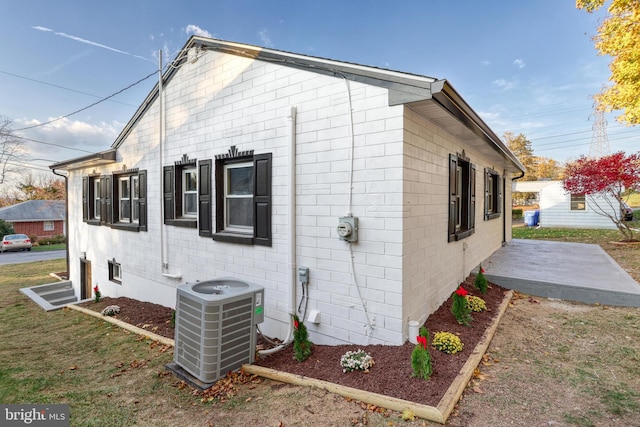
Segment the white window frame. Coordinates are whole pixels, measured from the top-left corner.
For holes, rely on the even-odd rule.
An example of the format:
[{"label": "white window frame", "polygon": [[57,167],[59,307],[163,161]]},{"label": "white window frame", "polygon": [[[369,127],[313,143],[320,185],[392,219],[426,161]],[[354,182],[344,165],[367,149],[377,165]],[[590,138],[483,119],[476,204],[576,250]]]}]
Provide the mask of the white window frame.
[{"label": "white window frame", "polygon": [[[233,169],[245,168],[249,168],[253,170],[254,165],[252,161],[247,162],[224,164],[224,221],[225,225],[224,230],[235,233],[248,234],[253,234],[253,225],[249,226],[233,225],[230,224],[230,219],[228,201],[230,199],[246,199],[253,200],[253,187],[250,194],[230,194],[229,190],[230,186],[229,177],[229,171]],[[253,223],[253,211],[251,211],[251,223]],[[252,205],[250,209],[254,209]]]},{"label": "white window frame", "polygon": [[[182,187],[181,191],[182,205],[182,217],[191,218],[197,218],[198,192],[198,182],[197,167],[190,167],[181,169],[182,179]],[[189,196],[195,198],[195,210],[190,212],[187,211],[187,197]],[[196,188],[188,190],[187,186],[190,181],[189,178],[190,175],[196,176],[195,177]]]},{"label": "white window frame", "polygon": [[[118,208],[119,216],[118,220],[121,222],[131,222],[131,209],[132,205],[131,194],[131,182],[128,176],[118,178]],[[128,202],[128,209],[124,209],[124,203]],[[127,190],[126,195],[125,194],[125,189]]]},{"label": "white window frame", "polygon": [[93,199],[92,203],[94,208],[92,219],[100,219],[101,215],[101,178],[93,178],[93,191],[92,195]]},{"label": "white window frame", "polygon": [[43,231],[54,231],[55,229],[55,225],[54,221],[44,221],[43,224]]}]

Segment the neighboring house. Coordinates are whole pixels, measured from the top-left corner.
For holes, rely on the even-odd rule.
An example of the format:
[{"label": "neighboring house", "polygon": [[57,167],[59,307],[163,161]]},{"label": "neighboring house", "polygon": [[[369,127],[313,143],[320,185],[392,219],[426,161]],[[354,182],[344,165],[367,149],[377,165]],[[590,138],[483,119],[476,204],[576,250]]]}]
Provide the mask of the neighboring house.
[{"label": "neighboring house", "polygon": [[[542,181],[516,182],[514,186],[514,192],[538,193],[538,200],[540,212],[539,225],[543,227],[615,229],[615,225],[609,218],[597,212],[601,209],[610,210],[611,214],[615,213],[614,209],[619,209],[618,201],[606,199],[600,196],[590,196],[585,198],[584,194],[569,194],[563,189],[562,181]],[[595,206],[594,201],[599,207]]]},{"label": "neighboring house", "polygon": [[59,200],[30,200],[9,206],[0,208],[0,219],[12,224],[17,234],[25,234],[31,237],[36,236],[40,238],[48,237],[65,234],[65,201]]},{"label": "neighboring house", "polygon": [[[68,171],[70,277],[83,298],[91,297],[91,288],[98,285],[103,295],[129,297],[175,307],[177,285],[220,277],[235,277],[265,287],[265,321],[260,328],[266,334],[283,338],[290,332],[291,316],[299,308],[314,312],[314,322],[306,321],[312,342],[320,344],[363,343],[402,344],[407,338],[407,321],[423,321],[437,309],[476,266],[511,238],[511,215],[504,215],[505,206],[511,207],[511,176],[522,176],[525,168],[446,80],[194,36],[189,40],[108,151],[50,165],[51,169]],[[357,227],[346,239],[357,236],[355,243],[340,238],[337,231],[341,216],[358,218]],[[296,269],[309,267],[308,284],[303,288]]]}]

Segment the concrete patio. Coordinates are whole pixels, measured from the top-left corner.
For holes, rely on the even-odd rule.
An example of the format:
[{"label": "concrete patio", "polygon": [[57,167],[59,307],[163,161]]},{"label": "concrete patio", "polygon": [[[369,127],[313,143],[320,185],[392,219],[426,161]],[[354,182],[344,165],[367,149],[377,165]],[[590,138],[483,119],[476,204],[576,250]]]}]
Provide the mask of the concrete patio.
[{"label": "concrete patio", "polygon": [[592,304],[597,303],[605,305],[640,307],[640,285],[625,271],[598,245],[547,241],[514,239],[501,248],[482,263],[488,280],[501,286],[534,296],[554,298]]}]

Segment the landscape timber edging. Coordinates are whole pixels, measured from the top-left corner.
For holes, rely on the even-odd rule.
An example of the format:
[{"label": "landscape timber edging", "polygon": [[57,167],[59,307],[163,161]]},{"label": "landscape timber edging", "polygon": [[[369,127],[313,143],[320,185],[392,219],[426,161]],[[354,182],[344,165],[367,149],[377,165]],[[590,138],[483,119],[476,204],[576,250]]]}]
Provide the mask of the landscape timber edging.
[{"label": "landscape timber edging", "polygon": [[509,289],[498,308],[498,312],[485,332],[483,336],[436,407],[378,394],[340,385],[325,381],[303,376],[279,371],[269,368],[253,365],[243,365],[242,369],[246,372],[274,380],[302,386],[311,386],[367,403],[391,410],[402,412],[409,409],[418,417],[441,424],[445,424],[471,378],[475,369],[479,364],[489,345],[496,331],[498,325],[510,302],[514,292]]}]

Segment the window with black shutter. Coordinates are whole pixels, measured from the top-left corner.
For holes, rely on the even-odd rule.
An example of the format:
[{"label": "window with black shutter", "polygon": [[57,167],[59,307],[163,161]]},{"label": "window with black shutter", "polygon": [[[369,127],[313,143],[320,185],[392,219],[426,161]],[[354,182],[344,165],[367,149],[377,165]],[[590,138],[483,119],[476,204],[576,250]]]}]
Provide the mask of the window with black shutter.
[{"label": "window with black shutter", "polygon": [[272,157],[271,153],[253,155],[253,151],[239,152],[234,145],[226,154],[217,156],[215,165],[216,215],[216,229],[213,235],[213,240],[245,244],[271,246],[272,242],[271,217],[271,165]]},{"label": "window with black shutter", "polygon": [[450,154],[449,161],[449,212],[448,241],[457,241],[465,238],[474,233],[475,227],[475,207],[476,167],[463,154],[456,155]]},{"label": "window with black shutter", "polygon": [[485,197],[484,200],[484,214],[485,220],[495,219],[501,217],[502,195],[501,182],[502,180],[499,174],[495,171],[491,169],[485,169],[484,178]]},{"label": "window with black shutter", "polygon": [[131,169],[113,175],[112,180],[113,180],[112,189],[113,198],[111,211],[112,219],[111,228],[122,229],[132,231],[147,231],[146,171],[139,171],[136,169]]},{"label": "window with black shutter", "polygon": [[207,236],[211,235],[211,206],[210,202],[211,172],[211,160],[205,160],[198,162],[194,159],[190,159],[186,154],[173,165],[164,167],[163,176],[164,224],[190,228],[199,228],[200,235]]}]

